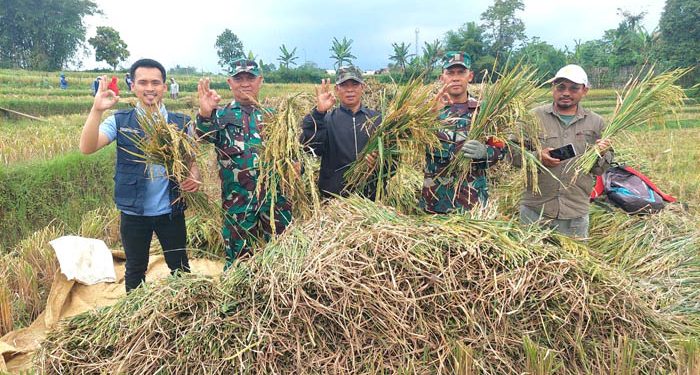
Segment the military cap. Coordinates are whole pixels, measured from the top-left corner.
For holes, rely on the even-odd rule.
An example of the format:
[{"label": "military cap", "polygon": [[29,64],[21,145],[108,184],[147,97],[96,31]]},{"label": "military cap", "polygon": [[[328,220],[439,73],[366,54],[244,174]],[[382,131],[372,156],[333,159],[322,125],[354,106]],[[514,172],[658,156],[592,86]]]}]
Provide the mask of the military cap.
[{"label": "military cap", "polygon": [[449,51],[444,54],[443,60],[443,70],[453,66],[458,65],[462,66],[467,69],[470,69],[471,65],[471,59],[469,55],[463,52],[459,51]]},{"label": "military cap", "polygon": [[245,58],[236,58],[230,62],[229,74],[233,77],[240,73],[249,73],[257,77],[260,76],[260,70],[258,64],[254,60],[250,60]]},{"label": "military cap", "polygon": [[340,84],[348,80],[354,80],[360,83],[365,83],[362,79],[362,73],[357,67],[353,66],[342,66],[344,67],[339,67],[336,73],[336,84]]}]

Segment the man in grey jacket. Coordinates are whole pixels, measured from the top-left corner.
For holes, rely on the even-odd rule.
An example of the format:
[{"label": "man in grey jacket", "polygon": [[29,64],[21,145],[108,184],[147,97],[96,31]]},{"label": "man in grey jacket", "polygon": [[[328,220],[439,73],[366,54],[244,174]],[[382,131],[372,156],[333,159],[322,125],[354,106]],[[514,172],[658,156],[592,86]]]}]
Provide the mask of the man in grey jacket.
[{"label": "man in grey jacket", "polygon": [[[362,105],[362,97],[365,86],[360,70],[353,66],[338,68],[334,90],[330,88],[330,80],[322,79],[321,86],[317,88],[317,106],[303,119],[301,142],[317,156],[321,158],[321,164],[318,184],[322,196],[329,197],[336,195],[347,195],[346,182],[343,176],[345,172],[363,150],[371,134],[381,121],[381,114]],[[366,191],[358,192],[371,200],[375,198],[376,188],[370,186]],[[337,96],[341,105],[334,108]]]},{"label": "man in grey jacket", "polygon": [[[609,167],[613,157],[610,139],[600,139],[605,125],[601,116],[581,106],[580,102],[586,95],[589,89],[589,83],[586,73],[580,66],[571,64],[561,68],[550,81],[553,102],[534,109],[534,114],[541,124],[540,142],[542,149],[534,151],[548,171],[538,172],[537,190],[529,178],[521,199],[520,212],[520,219],[523,224],[540,222],[566,235],[581,239],[588,238],[589,216],[589,197],[595,182],[594,175],[600,175]],[[580,155],[589,147],[596,147],[602,156],[592,170],[575,177],[573,168],[567,167],[576,157],[570,158],[557,154],[554,150],[572,144],[576,156]],[[519,166],[521,158],[513,157],[514,165]]]}]

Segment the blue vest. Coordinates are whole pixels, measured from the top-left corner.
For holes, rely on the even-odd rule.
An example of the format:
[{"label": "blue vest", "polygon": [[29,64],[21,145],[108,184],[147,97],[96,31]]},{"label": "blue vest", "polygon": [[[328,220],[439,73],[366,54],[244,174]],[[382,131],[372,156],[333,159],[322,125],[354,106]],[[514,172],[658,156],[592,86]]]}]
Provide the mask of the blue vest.
[{"label": "blue vest", "polygon": [[[128,152],[144,155],[128,137],[143,137],[144,133],[138,122],[135,109],[117,111],[115,115],[117,134],[117,159],[114,180],[115,184],[114,193],[114,200],[118,209],[142,215],[144,211],[144,202],[147,182],[149,177],[144,160]],[[186,208],[183,200],[177,200],[180,196],[180,188],[176,181],[170,180],[168,185],[169,197],[172,209],[172,214],[182,213]],[[190,118],[182,114],[168,112],[168,122],[176,124],[179,129],[184,129],[185,124],[189,122]],[[172,204],[176,199],[178,203]]]}]

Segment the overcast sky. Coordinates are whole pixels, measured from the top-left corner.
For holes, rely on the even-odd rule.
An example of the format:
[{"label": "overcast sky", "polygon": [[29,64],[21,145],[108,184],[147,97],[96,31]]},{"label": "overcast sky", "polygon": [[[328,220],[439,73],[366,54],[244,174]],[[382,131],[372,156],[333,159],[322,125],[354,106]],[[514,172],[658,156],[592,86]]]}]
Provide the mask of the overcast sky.
[{"label": "overcast sky", "polygon": [[[364,70],[376,69],[386,66],[392,53],[391,42],[410,42],[412,53],[415,49],[416,29],[418,29],[418,45],[422,46],[424,42],[442,38],[447,31],[456,29],[470,21],[481,23],[480,16],[494,0],[415,1],[381,0],[356,0],[352,1],[312,0],[285,1],[259,0],[249,1],[235,0],[156,1],[140,0],[94,0],[105,14],[87,18],[88,38],[94,36],[96,26],[110,26],[116,29],[127,44],[131,56],[121,65],[128,66],[139,58],[147,57],[159,60],[168,68],[175,66],[193,66],[203,71],[220,72],[215,45],[216,37],[227,28],[231,29],[243,43],[246,52],[250,50],[265,62],[278,64],[279,46],[285,44],[290,50],[296,46],[299,65],[305,60],[313,61],[322,68],[333,68],[329,50],[333,37],[340,39],[345,36],[353,40],[352,52],[357,58],[354,63]],[[525,10],[516,15],[525,22],[527,37],[537,37],[559,48],[573,47],[575,40],[587,41],[601,38],[605,30],[615,28],[623,18],[618,15],[618,8],[636,13],[644,11],[646,15],[642,24],[649,32],[656,28],[665,3],[665,0],[576,0],[572,1],[524,0]],[[83,68],[108,67],[104,62],[96,63],[93,55],[83,58]]]}]

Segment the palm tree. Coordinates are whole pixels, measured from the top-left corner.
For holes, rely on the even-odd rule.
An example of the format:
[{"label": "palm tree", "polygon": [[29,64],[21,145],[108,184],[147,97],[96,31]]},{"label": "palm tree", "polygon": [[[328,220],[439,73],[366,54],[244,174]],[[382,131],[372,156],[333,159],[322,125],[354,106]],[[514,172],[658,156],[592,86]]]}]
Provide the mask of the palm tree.
[{"label": "palm tree", "polygon": [[431,71],[437,62],[444,52],[440,41],[437,39],[432,42],[433,43],[424,42],[424,47],[422,48],[423,54],[423,58],[426,65],[426,70]]},{"label": "palm tree", "polygon": [[296,65],[295,60],[299,58],[295,54],[297,49],[295,46],[293,50],[289,51],[283,43],[280,47],[280,51],[281,53],[277,60],[280,61],[280,67],[284,67],[284,68],[288,69],[290,64],[292,65]]},{"label": "palm tree", "polygon": [[341,42],[334,36],[331,49],[330,50],[333,54],[329,57],[336,60],[335,67],[338,68],[345,62],[352,64],[352,59],[356,58],[351,52],[351,45],[353,41],[352,39],[348,39],[344,36]]},{"label": "palm tree", "polygon": [[414,55],[409,53],[410,44],[411,43],[407,44],[403,42],[400,45],[396,43],[391,43],[394,50],[394,55],[390,56],[389,59],[395,61],[397,65],[403,73],[405,71],[405,67],[409,57]]}]

